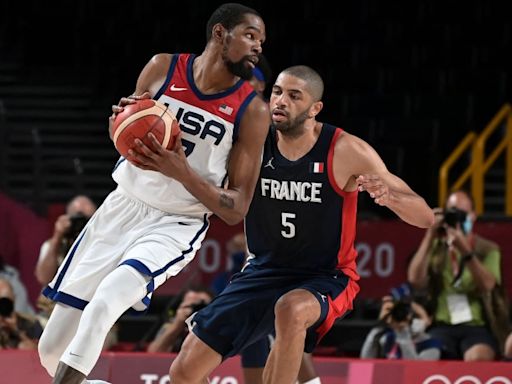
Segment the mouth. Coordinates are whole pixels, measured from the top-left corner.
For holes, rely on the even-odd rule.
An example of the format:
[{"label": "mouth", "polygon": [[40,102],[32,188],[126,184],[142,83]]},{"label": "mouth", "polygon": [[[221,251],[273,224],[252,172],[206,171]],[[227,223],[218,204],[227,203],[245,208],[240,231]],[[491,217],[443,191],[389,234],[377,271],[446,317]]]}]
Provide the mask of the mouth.
[{"label": "mouth", "polygon": [[271,116],[273,121],[275,122],[279,122],[283,121],[287,119],[287,113],[282,110],[278,109],[274,109]]},{"label": "mouth", "polygon": [[257,64],[258,62],[259,61],[257,56],[249,56],[246,60],[253,69]]}]

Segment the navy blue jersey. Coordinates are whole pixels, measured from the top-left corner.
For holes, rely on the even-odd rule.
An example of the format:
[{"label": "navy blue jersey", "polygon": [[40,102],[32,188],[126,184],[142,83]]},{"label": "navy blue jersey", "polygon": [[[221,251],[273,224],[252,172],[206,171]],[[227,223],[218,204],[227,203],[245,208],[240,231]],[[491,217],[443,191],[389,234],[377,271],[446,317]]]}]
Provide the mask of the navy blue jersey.
[{"label": "navy blue jersey", "polygon": [[354,246],[357,202],[357,191],[346,193],[335,183],[332,166],[334,146],[342,130],[331,125],[323,124],[318,140],[310,151],[300,159],[293,161],[288,160],[280,154],[277,145],[275,129],[271,128],[265,143],[261,169],[253,200],[245,220],[246,232],[251,264],[268,267],[306,269],[312,272],[333,272],[339,269],[353,279],[358,280],[355,261],[356,253]]}]

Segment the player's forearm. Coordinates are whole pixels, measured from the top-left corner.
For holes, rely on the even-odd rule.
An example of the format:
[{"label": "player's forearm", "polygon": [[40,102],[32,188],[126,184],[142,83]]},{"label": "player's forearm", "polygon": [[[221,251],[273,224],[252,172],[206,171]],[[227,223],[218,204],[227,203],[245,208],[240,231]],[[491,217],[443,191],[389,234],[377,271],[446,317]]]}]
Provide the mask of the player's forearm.
[{"label": "player's forearm", "polygon": [[389,201],[386,205],[406,223],[422,228],[430,228],[434,223],[434,215],[433,211],[426,203],[423,198],[413,193],[406,193],[398,191],[391,191]]},{"label": "player's forearm", "polygon": [[229,225],[234,225],[243,220],[247,212],[248,206],[242,200],[242,195],[239,191],[217,187],[203,179],[196,173],[191,171],[186,180],[182,182],[186,189],[210,210]]}]

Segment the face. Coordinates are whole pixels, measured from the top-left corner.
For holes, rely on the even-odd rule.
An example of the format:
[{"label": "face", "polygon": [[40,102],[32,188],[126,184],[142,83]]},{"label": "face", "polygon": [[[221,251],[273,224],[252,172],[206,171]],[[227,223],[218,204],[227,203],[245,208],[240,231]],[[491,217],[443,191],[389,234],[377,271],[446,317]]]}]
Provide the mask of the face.
[{"label": "face", "polygon": [[272,122],[273,126],[278,130],[284,133],[293,134],[298,134],[303,131],[305,121],[310,118],[314,102],[311,96],[306,90],[306,82],[303,80],[285,73],[281,73],[278,77],[272,89],[272,93],[270,99],[270,106]]},{"label": "face", "polygon": [[463,192],[458,191],[451,194],[448,198],[446,205],[446,209],[454,208],[458,209],[467,213],[467,216],[473,224],[476,219],[476,215],[473,210],[471,199]]},{"label": "face", "polygon": [[265,26],[262,19],[255,15],[247,14],[244,21],[229,31],[224,30],[226,34],[223,43],[222,58],[229,71],[235,75],[240,77],[245,80],[250,80],[253,76],[252,71],[258,61],[258,56],[262,51],[262,45],[265,40]]}]

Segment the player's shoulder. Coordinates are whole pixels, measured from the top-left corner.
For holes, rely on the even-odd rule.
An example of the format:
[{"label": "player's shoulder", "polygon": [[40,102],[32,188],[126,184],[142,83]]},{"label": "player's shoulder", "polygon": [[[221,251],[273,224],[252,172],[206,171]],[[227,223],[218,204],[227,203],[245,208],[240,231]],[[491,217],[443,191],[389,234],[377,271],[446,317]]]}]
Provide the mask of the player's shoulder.
[{"label": "player's shoulder", "polygon": [[371,148],[369,144],[365,141],[357,136],[349,133],[343,130],[339,135],[335,147],[335,151],[345,153],[355,153],[367,150],[367,149]]},{"label": "player's shoulder", "polygon": [[154,55],[153,55],[150,60],[148,64],[149,65],[155,69],[159,67],[166,68],[166,70],[169,66],[175,54],[167,53],[158,53]]},{"label": "player's shoulder", "polygon": [[244,114],[244,120],[249,120],[258,119],[266,122],[270,125],[270,115],[268,103],[267,103],[260,97],[257,95],[252,98],[247,106],[246,110]]}]

